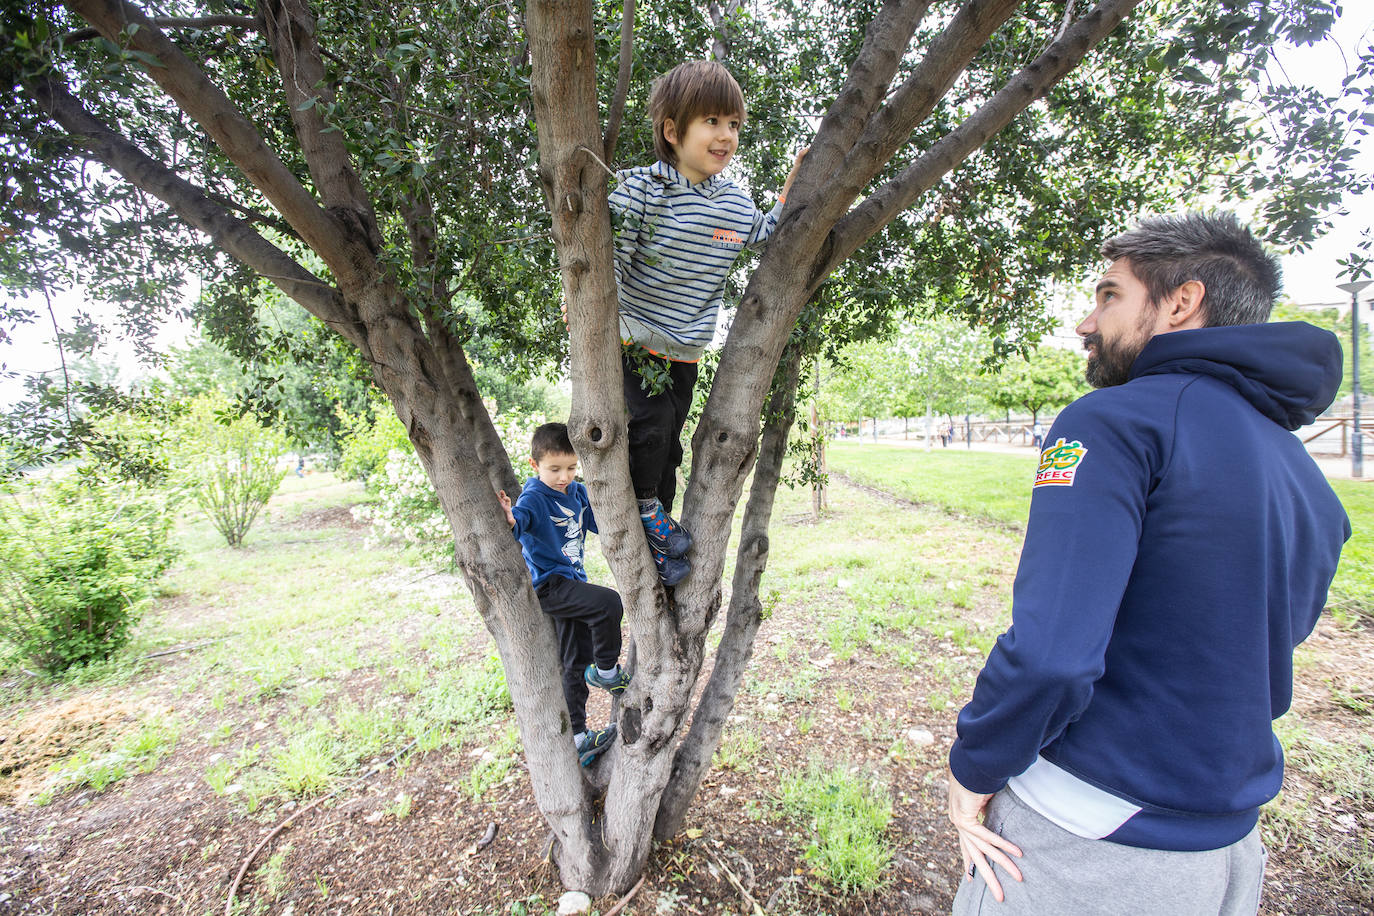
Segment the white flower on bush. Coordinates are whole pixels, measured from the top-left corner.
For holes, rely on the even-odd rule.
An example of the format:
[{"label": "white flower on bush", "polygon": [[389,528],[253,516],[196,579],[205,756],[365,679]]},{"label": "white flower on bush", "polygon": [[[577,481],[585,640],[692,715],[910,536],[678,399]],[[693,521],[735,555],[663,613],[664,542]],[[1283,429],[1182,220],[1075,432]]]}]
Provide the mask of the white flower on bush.
[{"label": "white flower on bush", "polygon": [[[453,535],[436,493],[418,458],[413,451],[394,449],[388,453],[376,503],[353,509],[354,518],[372,524],[372,533],[364,542],[370,550],[383,541],[400,541],[420,548],[435,560],[450,559]],[[510,459],[517,478],[523,481],[530,473],[530,439],[535,428],[547,421],[543,415],[509,412],[497,418],[496,428]]]}]

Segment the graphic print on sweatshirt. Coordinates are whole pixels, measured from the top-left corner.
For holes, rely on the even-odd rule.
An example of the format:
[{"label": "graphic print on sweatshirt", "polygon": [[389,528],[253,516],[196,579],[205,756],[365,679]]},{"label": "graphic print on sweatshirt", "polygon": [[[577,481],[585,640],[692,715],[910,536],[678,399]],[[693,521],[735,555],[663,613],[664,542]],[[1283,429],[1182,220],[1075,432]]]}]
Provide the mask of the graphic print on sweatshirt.
[{"label": "graphic print on sweatshirt", "polygon": [[556,504],[556,508],[561,512],[563,517],[550,516],[550,519],[557,528],[563,529],[564,543],[561,549],[562,554],[577,568],[581,568],[583,564],[583,553],[584,547],[581,508],[576,512],[560,504]]}]

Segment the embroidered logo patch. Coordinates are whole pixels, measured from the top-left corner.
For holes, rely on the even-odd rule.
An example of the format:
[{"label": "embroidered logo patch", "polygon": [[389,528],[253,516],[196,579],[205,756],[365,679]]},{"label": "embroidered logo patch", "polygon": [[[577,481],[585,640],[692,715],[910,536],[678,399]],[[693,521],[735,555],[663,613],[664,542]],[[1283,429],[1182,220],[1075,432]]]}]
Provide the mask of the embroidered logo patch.
[{"label": "embroidered logo patch", "polygon": [[1067,442],[1061,437],[1052,445],[1041,452],[1034,487],[1047,486],[1072,486],[1077,472],[1087,451],[1080,441]]}]

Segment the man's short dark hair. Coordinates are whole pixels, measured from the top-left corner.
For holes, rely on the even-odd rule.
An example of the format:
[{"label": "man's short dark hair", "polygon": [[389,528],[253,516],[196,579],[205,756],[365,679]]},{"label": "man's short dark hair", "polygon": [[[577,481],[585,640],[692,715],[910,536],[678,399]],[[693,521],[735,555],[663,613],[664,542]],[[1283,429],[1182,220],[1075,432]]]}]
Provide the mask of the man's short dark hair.
[{"label": "man's short dark hair", "polygon": [[557,422],[543,424],[535,429],[531,441],[531,455],[534,461],[538,462],[546,455],[553,454],[562,455],[566,454],[571,455],[576,454],[569,437],[566,424]]},{"label": "man's short dark hair", "polygon": [[1205,327],[1266,323],[1283,282],[1278,261],[1231,212],[1208,213],[1147,218],[1136,228],[1109,239],[1101,246],[1101,254],[1110,260],[1128,259],[1133,274],[1146,286],[1151,303],[1159,303],[1182,284],[1195,279],[1205,286],[1202,306]]},{"label": "man's short dark hair", "polygon": [[664,135],[664,121],[672,119],[680,139],[693,119],[714,115],[738,115],[742,127],[746,114],[743,94],[736,80],[723,65],[715,61],[689,61],[678,65],[652,83],[649,103],[649,115],[654,127],[655,151],[660,160],[676,167],[677,161],[676,152]]}]

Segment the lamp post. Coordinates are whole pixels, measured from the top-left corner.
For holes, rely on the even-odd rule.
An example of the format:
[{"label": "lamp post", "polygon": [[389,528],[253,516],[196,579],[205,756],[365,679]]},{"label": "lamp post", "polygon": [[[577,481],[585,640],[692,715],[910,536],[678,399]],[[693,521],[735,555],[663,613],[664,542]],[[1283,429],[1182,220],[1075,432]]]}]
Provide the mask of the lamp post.
[{"label": "lamp post", "polygon": [[1359,326],[1358,309],[1358,294],[1371,284],[1374,280],[1358,280],[1338,285],[1338,288],[1351,294],[1352,384],[1352,436],[1353,440],[1352,463],[1352,478],[1363,478],[1363,449],[1361,435],[1361,426],[1358,330]]}]

